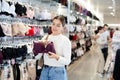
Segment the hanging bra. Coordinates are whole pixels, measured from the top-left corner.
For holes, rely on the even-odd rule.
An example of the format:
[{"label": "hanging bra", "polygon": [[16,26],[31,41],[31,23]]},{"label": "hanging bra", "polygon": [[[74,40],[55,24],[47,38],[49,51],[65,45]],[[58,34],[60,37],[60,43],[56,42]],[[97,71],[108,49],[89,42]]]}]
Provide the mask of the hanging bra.
[{"label": "hanging bra", "polygon": [[0,52],[0,64],[4,63],[3,62],[3,55],[1,51]]},{"label": "hanging bra", "polygon": [[33,47],[33,52],[35,56],[39,53],[46,53],[51,52],[56,53],[53,42],[51,42],[45,47],[44,43],[42,42],[33,42],[34,46]]},{"label": "hanging bra", "polygon": [[1,27],[3,31],[6,36],[12,36],[12,30],[11,25],[6,23],[2,23],[1,26]]}]

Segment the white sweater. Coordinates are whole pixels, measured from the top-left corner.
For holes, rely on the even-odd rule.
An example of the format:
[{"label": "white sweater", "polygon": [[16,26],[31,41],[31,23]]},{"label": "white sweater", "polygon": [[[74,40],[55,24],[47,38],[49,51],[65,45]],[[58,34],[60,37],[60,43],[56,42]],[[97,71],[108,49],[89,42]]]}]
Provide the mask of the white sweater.
[{"label": "white sweater", "polygon": [[[64,36],[61,34],[56,36],[50,35],[49,34],[48,41],[52,41],[54,44],[55,49],[56,51],[56,55],[57,53],[60,57],[59,60],[57,60],[53,58],[49,58],[47,54],[44,54],[44,64],[46,65],[58,67],[68,65],[71,61],[71,43],[69,39],[65,36]],[[47,37],[46,36],[42,38],[44,39],[43,40]]]}]

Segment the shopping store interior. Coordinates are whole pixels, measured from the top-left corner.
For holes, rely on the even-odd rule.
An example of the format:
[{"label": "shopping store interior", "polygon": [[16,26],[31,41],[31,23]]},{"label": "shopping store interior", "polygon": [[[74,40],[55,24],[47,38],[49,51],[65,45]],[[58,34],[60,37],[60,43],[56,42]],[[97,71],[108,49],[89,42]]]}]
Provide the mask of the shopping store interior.
[{"label": "shopping store interior", "polygon": [[[64,28],[63,34],[67,37],[68,37],[71,42],[71,62],[70,64],[66,66],[68,80],[120,80],[120,78],[116,74],[115,76],[116,62],[117,64],[115,54],[116,54],[118,49],[120,49],[119,46],[120,32],[116,32],[116,34],[112,34],[111,40],[112,40],[108,45],[108,55],[105,64],[104,58],[101,52],[98,48],[96,41],[92,37],[95,36],[95,30],[99,27],[97,26],[102,26],[105,24],[107,24],[109,32],[111,30],[120,29],[120,10],[119,3],[120,5],[120,0],[66,0],[0,0],[0,80],[21,80],[14,77],[9,77],[9,75],[15,75],[15,73],[11,74],[9,74],[11,70],[11,66],[12,67],[17,69],[17,67],[12,65],[16,63],[23,64],[24,68],[27,62],[28,63],[33,64],[34,68],[36,68],[34,64],[36,60],[32,61],[28,60],[24,62],[23,60],[27,59],[31,59],[35,58],[35,56],[32,47],[33,49],[33,42],[36,41],[41,40],[43,36],[49,33],[50,32],[51,20],[57,15],[63,15],[65,19],[66,24]],[[106,72],[103,76],[99,73],[103,70],[107,71]],[[14,50],[19,50],[17,54],[17,56],[14,52]],[[120,74],[118,71],[120,71],[119,68],[116,72],[119,76]],[[34,77],[34,78],[28,80],[39,80]],[[22,54],[18,53],[20,52],[20,48],[22,49]],[[2,71],[6,71],[3,74]],[[20,79],[22,80],[26,80],[28,79]],[[113,74],[114,76],[115,79],[113,79]],[[120,67],[120,66],[117,65],[117,67]],[[29,74],[31,76],[32,74],[33,73]]]}]

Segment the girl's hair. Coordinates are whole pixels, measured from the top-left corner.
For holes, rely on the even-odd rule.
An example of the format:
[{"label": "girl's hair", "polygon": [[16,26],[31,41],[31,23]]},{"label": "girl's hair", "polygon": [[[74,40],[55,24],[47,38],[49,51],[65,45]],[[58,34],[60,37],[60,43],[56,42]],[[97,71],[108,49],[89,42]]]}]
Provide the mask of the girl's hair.
[{"label": "girl's hair", "polygon": [[97,30],[94,31],[95,35],[96,34],[101,30],[104,28],[102,26],[98,26]]},{"label": "girl's hair", "polygon": [[98,29],[98,31],[103,29],[103,27],[102,26],[98,26],[97,31]]},{"label": "girl's hair", "polygon": [[60,20],[62,24],[63,28],[65,25],[65,17],[62,15],[61,15],[54,17],[52,20],[52,21],[56,19]]}]

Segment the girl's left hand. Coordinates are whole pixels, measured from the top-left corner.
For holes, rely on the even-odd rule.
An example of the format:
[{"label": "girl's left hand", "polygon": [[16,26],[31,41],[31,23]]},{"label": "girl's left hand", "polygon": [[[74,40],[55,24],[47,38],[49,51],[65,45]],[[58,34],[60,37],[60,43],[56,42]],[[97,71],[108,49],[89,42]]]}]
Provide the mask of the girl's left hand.
[{"label": "girl's left hand", "polygon": [[48,52],[48,57],[51,58],[56,58],[54,59],[59,60],[59,55],[56,54],[51,52]]}]

